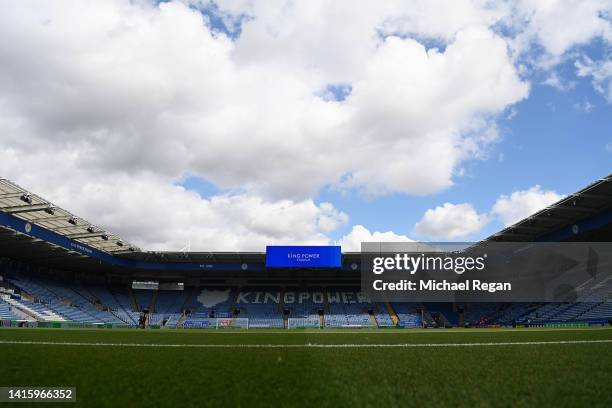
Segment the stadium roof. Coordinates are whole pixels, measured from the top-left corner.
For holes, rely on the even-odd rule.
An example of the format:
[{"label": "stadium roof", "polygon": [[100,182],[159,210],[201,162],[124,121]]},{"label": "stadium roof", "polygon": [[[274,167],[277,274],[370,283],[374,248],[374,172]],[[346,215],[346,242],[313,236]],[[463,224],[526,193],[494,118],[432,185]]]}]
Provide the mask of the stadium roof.
[{"label": "stadium roof", "polygon": [[[235,270],[247,266],[249,271],[263,269],[265,262],[265,253],[229,252],[180,252],[142,251],[119,237],[61,208],[5,179],[0,178],[0,255],[10,257],[61,270],[113,272],[122,273],[133,268],[143,271],[158,271],[161,266],[167,271],[186,271],[192,266],[200,272],[227,269]],[[586,241],[610,241],[612,236],[612,174],[581,190],[489,237],[482,242],[499,241],[514,242],[579,240]],[[344,270],[354,271],[353,267],[360,262],[360,253],[343,253],[342,258]]]},{"label": "stadium roof", "polygon": [[100,227],[96,226],[88,221],[75,215],[28,191],[7,179],[0,178],[0,211],[13,215],[28,222],[104,252],[114,254],[138,250],[135,246]]},{"label": "stadium roof", "polygon": [[[607,219],[602,219],[602,224],[610,224],[610,213],[612,209],[612,173],[579,191],[566,197],[538,212],[508,227],[489,237],[485,241],[525,242],[538,241],[557,241],[570,239],[571,235],[563,232],[564,227],[574,235],[586,233],[585,228],[580,228],[580,221],[599,215],[607,215]],[[597,225],[598,229],[603,225]]]}]

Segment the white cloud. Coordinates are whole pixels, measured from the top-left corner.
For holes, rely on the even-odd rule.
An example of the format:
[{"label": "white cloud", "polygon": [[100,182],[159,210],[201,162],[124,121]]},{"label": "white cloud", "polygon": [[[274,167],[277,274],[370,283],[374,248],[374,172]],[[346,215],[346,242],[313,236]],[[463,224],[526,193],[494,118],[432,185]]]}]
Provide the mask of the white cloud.
[{"label": "white cloud", "polygon": [[[375,36],[377,26],[385,16],[375,12],[376,21],[364,10],[360,24],[353,29],[362,33],[364,43],[336,27],[343,13],[356,14],[355,7],[325,6],[321,28],[315,24],[313,14],[324,7],[302,3],[282,9],[287,18],[280,27],[265,25],[278,11],[262,5],[253,19],[245,23],[242,34],[236,44],[221,34],[212,35],[198,12],[178,3],[162,3],[158,7],[116,0],[92,5],[81,2],[50,4],[15,3],[5,6],[0,18],[0,49],[6,62],[0,69],[2,115],[20,124],[12,134],[3,129],[3,144],[25,152],[62,150],[70,146],[91,157],[83,164],[93,172],[114,169],[152,172],[175,179],[187,172],[204,178],[223,188],[244,189],[274,197],[301,199],[315,194],[321,187],[351,180],[343,185],[378,193],[393,192],[425,194],[450,186],[454,169],[464,160],[474,158],[493,141],[490,121],[486,120],[527,95],[528,86],[517,75],[503,40],[484,26],[462,28],[452,37],[445,51],[427,50],[415,40],[389,37],[381,43]],[[337,81],[352,84],[353,93],[342,103],[324,101],[318,96],[322,86]]]},{"label": "white cloud", "polygon": [[544,65],[551,65],[560,62],[562,56],[569,50],[578,45],[587,44],[595,38],[601,38],[612,43],[612,27],[610,21],[606,16],[612,8],[612,0],[592,0],[588,1],[580,0],[549,0],[545,1],[537,0],[519,0],[512,3],[513,12],[507,16],[506,20],[518,33],[514,41],[514,45],[517,49],[523,51],[535,43],[546,52],[541,61]]},{"label": "white cloud", "polygon": [[433,209],[427,210],[421,219],[414,227],[414,233],[436,239],[454,239],[463,238],[479,232],[494,217],[500,217],[505,226],[511,225],[560,200],[563,196],[553,191],[542,190],[540,186],[536,185],[527,190],[513,192],[510,196],[502,195],[497,199],[490,212],[479,214],[470,203],[456,204],[446,203]]},{"label": "white cloud", "polygon": [[486,214],[478,214],[472,205],[468,203],[458,204],[446,203],[441,206],[427,210],[420,221],[415,224],[414,233],[436,239],[455,239],[468,237],[469,235],[480,231],[488,222],[488,218]]},{"label": "white cloud", "polygon": [[498,198],[492,209],[492,214],[496,215],[500,217],[505,226],[511,225],[535,213],[560,200],[564,196],[554,191],[550,191],[542,190],[538,184],[526,190],[512,192],[511,196],[503,195]]},{"label": "white cloud", "polygon": [[253,17],[243,24],[242,32],[233,55],[238,61],[251,64],[255,63],[280,64],[298,72],[307,69],[310,75],[321,80],[322,84],[338,82],[352,82],[359,77],[364,65],[376,50],[382,37],[392,35],[440,39],[445,43],[452,43],[457,33],[472,26],[489,27],[501,18],[504,6],[482,1],[458,0],[450,3],[442,0],[417,0],[409,3],[397,0],[374,3],[364,3],[356,7],[354,2],[347,0],[330,2],[323,0],[270,2],[266,1],[251,1],[241,7],[236,7],[237,2],[221,0],[216,2],[222,10],[227,10],[235,14],[246,14]]},{"label": "white cloud", "polygon": [[582,59],[575,62],[576,71],[578,76],[583,77],[591,77],[594,88],[610,103],[612,103],[612,60],[600,61],[594,61],[585,56]]},{"label": "white cloud", "polygon": [[[560,78],[555,69],[558,65],[576,57],[578,47],[590,44],[596,39],[600,39],[604,44],[604,50],[612,43],[612,0],[517,0],[508,2],[512,11],[501,18],[501,26],[507,26],[510,31],[516,33],[509,36],[509,42],[514,54],[532,69],[541,70],[546,77],[544,83],[563,91],[572,90],[576,82],[570,78]],[[606,81],[605,86],[594,79],[594,86],[610,101],[612,97]],[[605,58],[597,64],[606,64],[607,59]]]},{"label": "white cloud", "polygon": [[413,240],[404,235],[397,234],[391,231],[381,232],[376,231],[371,232],[365,227],[361,225],[354,225],[349,233],[336,242],[339,245],[341,245],[343,252],[361,252],[361,242],[414,242]]},{"label": "white cloud", "polygon": [[583,102],[578,102],[573,104],[574,109],[581,111],[585,113],[590,113],[595,107],[596,106],[589,101],[585,99]]},{"label": "white cloud", "polygon": [[157,175],[141,172],[128,175],[113,173],[100,173],[92,179],[89,172],[78,170],[75,164],[79,158],[69,153],[56,157],[30,156],[33,162],[40,164],[42,168],[30,169],[28,161],[17,155],[6,155],[0,163],[0,174],[16,181],[24,187],[94,223],[147,250],[178,250],[188,243],[193,250],[208,251],[264,251],[267,244],[313,244],[324,245],[330,242],[328,234],[348,222],[348,216],[329,203],[316,204],[311,198],[297,201],[288,199],[268,200],[258,196],[243,194],[216,195],[209,198],[203,198],[195,192],[173,184],[171,179],[160,179]]},{"label": "white cloud", "polygon": [[[190,236],[195,248],[204,250],[221,243],[228,249],[249,249],[264,242],[323,242],[348,217],[330,204],[316,204],[312,199],[323,186],[373,193],[429,194],[450,187],[467,160],[486,158],[489,146],[498,140],[497,117],[528,94],[529,84],[520,77],[515,55],[508,50],[515,42],[496,29],[498,24],[508,21],[515,5],[474,0],[371,3],[359,8],[349,1],[314,1],[273,3],[261,1],[218,2],[224,20],[234,24],[243,14],[242,32],[236,42],[207,26],[208,20],[188,4],[208,7],[205,0],[153,4],[146,1],[111,0],[102,2],[65,1],[59,2],[7,1],[0,6],[0,173],[48,196],[63,205],[130,238],[139,236],[154,248],[181,248]],[[609,38],[606,26],[593,13],[607,3],[591,2],[570,15],[567,7],[556,3],[553,11],[521,1],[521,11],[537,9],[524,30],[529,41],[540,41],[553,54],[598,35]],[[173,185],[187,173],[200,177],[231,193],[203,198]],[[329,84],[349,84],[352,91],[344,101],[327,101],[320,98]],[[549,26],[555,20],[567,22],[570,35],[554,33]],[[138,197],[146,197],[146,217],[137,214]],[[424,46],[428,40],[444,45],[438,49]],[[189,204],[190,211],[169,211]],[[147,228],[152,219],[164,221]]]},{"label": "white cloud", "polygon": [[567,80],[566,78],[562,78],[556,71],[552,71],[544,81],[544,84],[552,87],[560,91],[566,92],[575,89],[576,82],[571,80]]}]

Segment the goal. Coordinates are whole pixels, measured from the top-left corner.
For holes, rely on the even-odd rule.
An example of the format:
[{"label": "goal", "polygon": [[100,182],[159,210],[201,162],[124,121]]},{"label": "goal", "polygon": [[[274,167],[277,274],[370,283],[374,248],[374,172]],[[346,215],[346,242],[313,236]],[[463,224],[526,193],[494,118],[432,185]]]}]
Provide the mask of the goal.
[{"label": "goal", "polygon": [[310,328],[320,328],[320,322],[319,318],[314,319],[312,318],[289,318],[287,322],[287,329]]},{"label": "goal", "polygon": [[249,318],[216,318],[216,322],[215,327],[216,329],[225,328],[230,328],[249,329]]}]

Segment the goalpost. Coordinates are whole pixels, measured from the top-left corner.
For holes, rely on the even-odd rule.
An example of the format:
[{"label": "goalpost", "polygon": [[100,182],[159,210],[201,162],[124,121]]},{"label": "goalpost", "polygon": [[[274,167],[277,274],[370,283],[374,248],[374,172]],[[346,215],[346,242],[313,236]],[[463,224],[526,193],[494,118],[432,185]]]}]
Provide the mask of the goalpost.
[{"label": "goalpost", "polygon": [[302,318],[288,318],[287,325],[288,329],[311,328],[320,328],[320,321],[318,320]]},{"label": "goalpost", "polygon": [[249,318],[216,318],[215,327],[216,329],[231,328],[247,329],[248,331],[249,325]]}]

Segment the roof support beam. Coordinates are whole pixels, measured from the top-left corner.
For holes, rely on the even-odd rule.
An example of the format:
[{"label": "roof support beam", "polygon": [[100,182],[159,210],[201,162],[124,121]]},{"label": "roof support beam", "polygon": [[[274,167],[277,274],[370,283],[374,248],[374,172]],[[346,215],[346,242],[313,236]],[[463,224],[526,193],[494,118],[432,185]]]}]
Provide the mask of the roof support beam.
[{"label": "roof support beam", "polygon": [[42,211],[54,208],[48,204],[35,204],[31,205],[15,206],[0,208],[0,210],[6,213],[13,214],[21,213],[34,212]]},{"label": "roof support beam", "polygon": [[88,232],[86,233],[66,234],[66,237],[73,239],[91,238],[100,237],[101,237],[108,234],[107,233],[102,231],[98,231],[100,232],[96,232],[90,233]]},{"label": "roof support beam", "polygon": [[55,216],[51,216],[40,218],[38,218],[31,221],[35,223],[51,221],[56,221],[64,219],[68,220],[69,219],[73,217],[66,215],[53,215]]},{"label": "roof support beam", "polygon": [[590,198],[606,200],[610,200],[612,196],[610,195],[601,194],[589,193],[579,193],[575,195],[575,196],[579,198]]},{"label": "roof support beam", "polygon": [[505,236],[511,235],[511,236],[516,238],[517,237],[534,238],[533,237],[531,234],[527,234],[513,231],[508,231],[503,234],[503,235],[507,235]]},{"label": "roof support beam", "polygon": [[[58,227],[44,227],[47,228],[52,229],[52,230],[57,232],[66,230],[75,229],[84,229],[88,227],[89,226],[83,225],[68,225],[70,226]],[[38,223],[41,221],[39,220],[33,220],[33,222]]]},{"label": "roof support beam", "polygon": [[537,231],[546,230],[550,228],[546,226],[544,226],[531,225],[525,224],[526,225],[521,224],[518,224],[512,227],[513,228],[528,231]]},{"label": "roof support beam", "polygon": [[122,253],[131,253],[132,251],[127,250],[126,251],[125,246],[120,246],[116,245],[113,249],[113,247],[105,247],[104,250],[111,253],[115,254]]},{"label": "roof support beam", "polygon": [[556,206],[553,211],[572,211],[577,212],[588,213],[592,212],[593,208],[585,208],[570,206]]},{"label": "roof support beam", "polygon": [[12,193],[4,193],[0,194],[0,199],[19,198],[25,193],[21,192],[14,192]]}]

